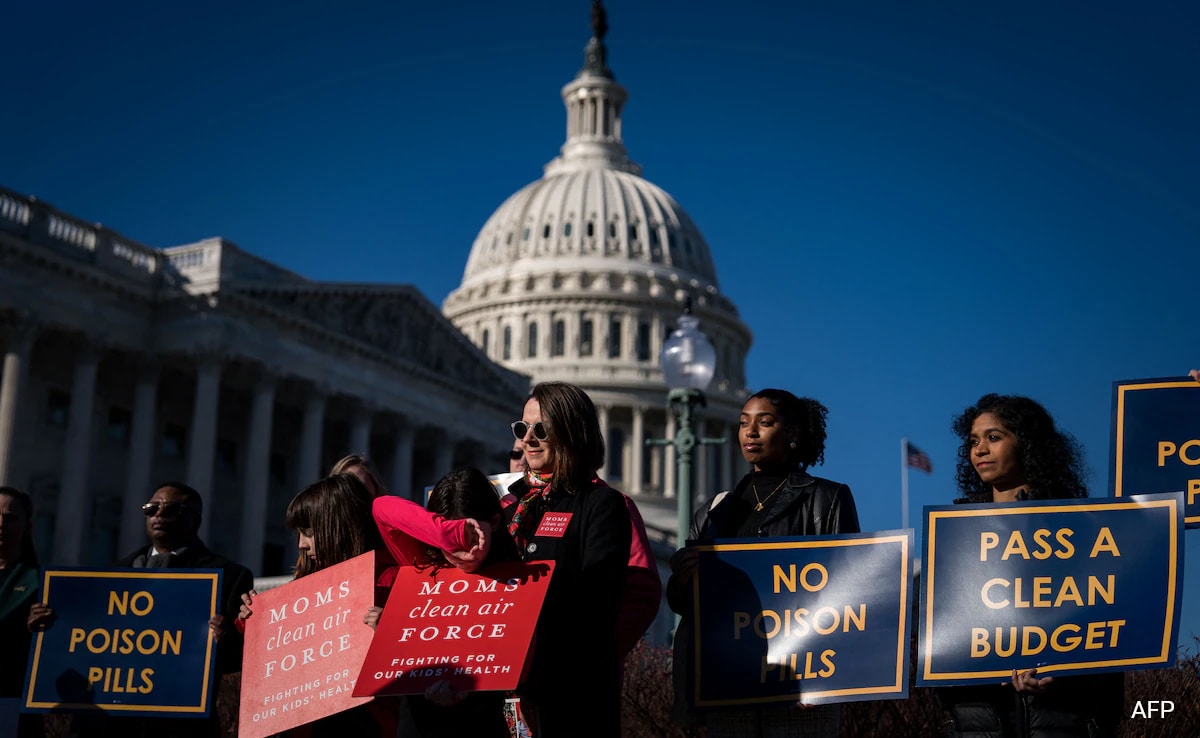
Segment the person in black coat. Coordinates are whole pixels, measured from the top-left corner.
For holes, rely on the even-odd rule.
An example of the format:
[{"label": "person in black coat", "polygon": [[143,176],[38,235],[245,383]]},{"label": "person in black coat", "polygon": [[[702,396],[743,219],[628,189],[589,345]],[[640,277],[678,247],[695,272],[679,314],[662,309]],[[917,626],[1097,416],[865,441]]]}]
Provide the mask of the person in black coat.
[{"label": "person in black coat", "polygon": [[[953,430],[960,440],[956,478],[963,496],[955,503],[996,503],[1044,499],[1063,499],[1087,497],[1081,448],[1071,435],[1057,428],[1051,414],[1041,405],[1028,397],[987,394],[953,421]],[[1039,677],[1037,668],[1022,671],[1014,669],[1009,684],[947,687],[934,691],[943,712],[944,734],[954,738],[1104,738],[1115,735],[1124,707],[1124,675],[1120,672],[1061,677]]]},{"label": "person in black coat", "polygon": [[[219,611],[208,620],[217,637],[217,644],[214,674],[214,695],[223,675],[241,670],[243,637],[232,625],[238,614],[242,594],[253,589],[253,575],[247,568],[208,549],[198,535],[202,513],[202,499],[196,490],[181,482],[165,482],[157,488],[149,501],[141,506],[150,543],[116,562],[115,566],[135,568],[185,568],[218,569],[222,571]],[[220,734],[215,699],[208,718],[128,718],[97,714],[75,715],[70,733],[74,736],[99,736],[116,735],[151,738],[214,738]],[[28,623],[31,631],[40,628],[54,616],[46,604],[35,604],[31,610]]]},{"label": "person in black coat", "polygon": [[535,630],[532,660],[524,681],[518,688],[522,709],[537,738],[581,737],[620,738],[621,658],[618,645],[618,617],[623,599],[632,538],[630,516],[623,496],[596,477],[604,461],[605,448],[594,403],[581,388],[567,383],[549,382],[534,386],[520,420],[512,424],[514,436],[522,440],[528,471],[508,489],[519,501],[508,507],[510,532],[524,561],[554,561],[555,568]]},{"label": "person in black coat", "polygon": [[[731,492],[719,494],[698,516],[691,535],[697,543],[726,538],[827,535],[861,532],[855,503],[848,485],[809,475],[806,469],[823,461],[826,436],[826,408],[820,402],[779,389],[764,389],[749,397],[740,414],[738,440],[744,458],[753,468]],[[678,722],[691,725],[703,719],[709,738],[732,736],[838,736],[841,710],[838,705],[808,706],[803,705],[737,710],[712,710],[698,717],[689,701],[693,634],[692,592],[697,563],[697,551],[692,547],[681,548],[671,559],[672,574],[667,585],[668,604],[681,618],[674,641],[673,677],[676,701],[671,714]]]}]

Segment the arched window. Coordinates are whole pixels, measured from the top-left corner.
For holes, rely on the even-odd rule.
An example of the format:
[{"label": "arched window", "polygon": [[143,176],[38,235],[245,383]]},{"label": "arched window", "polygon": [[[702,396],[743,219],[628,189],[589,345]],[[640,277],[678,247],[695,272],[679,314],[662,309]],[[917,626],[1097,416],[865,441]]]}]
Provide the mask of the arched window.
[{"label": "arched window", "polygon": [[563,356],[565,352],[565,321],[560,318],[554,321],[552,328],[551,351],[551,356],[558,357]]},{"label": "arched window", "polygon": [[582,320],[580,326],[579,352],[581,357],[590,357],[593,353],[593,321],[589,318]]},{"label": "arched window", "polygon": [[639,321],[637,326],[636,343],[636,360],[644,362],[650,360],[650,326],[649,321]]}]

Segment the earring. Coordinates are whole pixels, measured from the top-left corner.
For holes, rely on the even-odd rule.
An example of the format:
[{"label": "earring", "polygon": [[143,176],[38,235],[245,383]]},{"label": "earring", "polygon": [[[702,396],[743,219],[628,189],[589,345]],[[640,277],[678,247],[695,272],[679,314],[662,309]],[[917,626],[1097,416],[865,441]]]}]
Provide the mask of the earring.
[{"label": "earring", "polygon": [[797,444],[794,440],[789,443],[789,448],[793,450],[797,448]]}]

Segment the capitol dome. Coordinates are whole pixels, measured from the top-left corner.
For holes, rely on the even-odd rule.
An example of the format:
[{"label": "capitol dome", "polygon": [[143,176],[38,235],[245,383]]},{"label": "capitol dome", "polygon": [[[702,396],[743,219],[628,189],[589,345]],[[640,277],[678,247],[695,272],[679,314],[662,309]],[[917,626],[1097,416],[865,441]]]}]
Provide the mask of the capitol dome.
[{"label": "capitol dome", "polygon": [[[716,349],[717,365],[698,430],[730,439],[745,396],[744,362],[752,338],[731,301],[721,293],[709,246],[694,221],[666,191],[642,177],[642,168],[630,159],[622,140],[622,111],[628,96],[607,65],[605,12],[598,2],[593,4],[593,35],[586,48],[584,66],[561,91],[567,114],[567,140],[539,178],[507,198],[485,222],[471,249],[460,285],[443,301],[443,314],[492,359],[538,381],[561,380],[581,385],[598,405],[609,450],[605,476],[629,494],[673,495],[674,485],[670,451],[646,447],[646,438],[671,437],[676,419],[665,408],[666,393],[658,353],[686,305]],[[732,468],[741,461],[735,442],[709,453],[708,476],[712,487],[728,488]]]}]

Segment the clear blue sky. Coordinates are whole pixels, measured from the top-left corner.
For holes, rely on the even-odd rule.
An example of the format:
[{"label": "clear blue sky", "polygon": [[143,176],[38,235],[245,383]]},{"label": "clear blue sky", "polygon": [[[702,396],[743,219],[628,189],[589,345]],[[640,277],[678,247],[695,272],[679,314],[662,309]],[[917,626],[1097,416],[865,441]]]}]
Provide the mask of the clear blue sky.
[{"label": "clear blue sky", "polygon": [[[952,416],[987,391],[1026,394],[1042,401],[1087,448],[1093,495],[1107,494],[1112,380],[1183,374],[1200,363],[1195,294],[1200,272],[1200,59],[1198,3],[1059,2],[817,3],[609,0],[609,64],[630,93],[623,130],[632,157],[692,214],[712,248],[721,284],[756,335],[746,369],[751,387],[779,386],[819,398],[830,407],[830,441],[822,474],[852,485],[866,529],[899,528],[899,438],[906,435],[932,457],[934,474],[911,474],[912,512],[954,498]],[[579,69],[588,32],[588,1],[335,3],[296,2],[23,2],[6,9],[4,106],[0,121],[0,182],[156,247],[219,236],[315,280],[412,282],[437,304],[458,284],[474,236],[491,212],[555,155],[566,131],[559,89]],[[1200,633],[1200,533],[1192,531],[1184,632]]]}]

